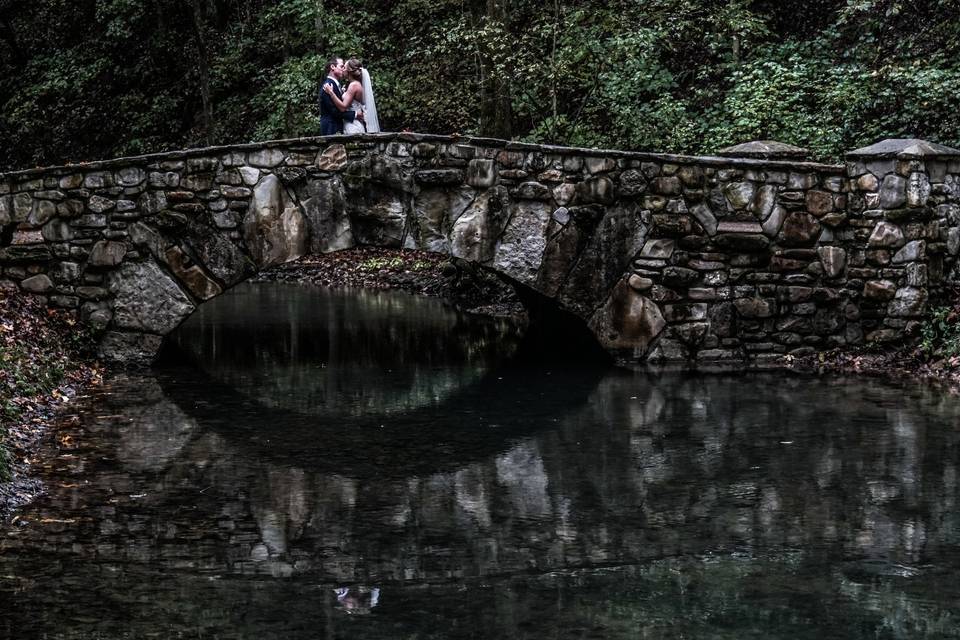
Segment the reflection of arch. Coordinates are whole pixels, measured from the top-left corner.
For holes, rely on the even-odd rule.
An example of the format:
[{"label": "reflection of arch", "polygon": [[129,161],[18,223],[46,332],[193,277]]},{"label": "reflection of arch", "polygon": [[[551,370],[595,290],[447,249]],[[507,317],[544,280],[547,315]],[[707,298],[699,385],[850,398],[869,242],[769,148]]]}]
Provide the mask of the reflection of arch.
[{"label": "reflection of arch", "polygon": [[[190,417],[209,425],[242,448],[255,449],[260,458],[278,456],[301,467],[357,477],[427,475],[459,466],[506,450],[513,440],[544,428],[581,406],[603,374],[603,369],[589,366],[573,370],[545,372],[522,365],[506,365],[445,399],[441,404],[391,416],[373,414],[316,416],[264,406],[234,388],[214,380],[197,369],[184,367],[165,370],[160,378],[165,394]],[[218,399],[215,404],[196,401],[198,388],[206,397]],[[342,447],[333,451],[328,444],[333,433]],[[538,410],[530,410],[530,399],[536,399]],[[458,425],[454,431],[448,427],[452,418]]]}]

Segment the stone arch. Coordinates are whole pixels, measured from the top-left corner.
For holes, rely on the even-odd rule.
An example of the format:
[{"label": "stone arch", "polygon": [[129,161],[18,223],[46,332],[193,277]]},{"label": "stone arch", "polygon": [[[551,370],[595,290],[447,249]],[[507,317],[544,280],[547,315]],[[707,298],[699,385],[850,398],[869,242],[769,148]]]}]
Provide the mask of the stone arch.
[{"label": "stone arch", "polygon": [[[83,320],[101,332],[100,354],[109,361],[150,362],[163,339],[201,304],[265,268],[304,256],[362,245],[430,250],[478,264],[559,303],[587,321],[643,244],[648,229],[637,202],[614,203],[611,178],[586,177],[580,185],[565,184],[561,156],[550,157],[537,150],[506,151],[502,144],[474,146],[439,139],[368,136],[352,139],[292,141],[117,160],[77,167],[56,168],[14,179],[2,211],[18,227],[16,243],[5,249],[4,261],[29,263],[30,274],[20,282],[25,289],[47,296],[51,305],[76,308]],[[537,169],[544,173],[543,181],[521,179]]]}]

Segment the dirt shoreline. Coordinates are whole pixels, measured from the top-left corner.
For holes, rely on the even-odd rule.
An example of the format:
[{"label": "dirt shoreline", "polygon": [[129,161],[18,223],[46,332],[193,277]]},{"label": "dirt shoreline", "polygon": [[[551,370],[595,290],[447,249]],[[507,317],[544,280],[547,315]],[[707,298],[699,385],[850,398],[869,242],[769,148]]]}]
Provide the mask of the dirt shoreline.
[{"label": "dirt shoreline", "polygon": [[[13,420],[3,413],[6,449],[10,452],[11,480],[0,483],[0,524],[4,523],[21,507],[43,494],[43,485],[32,472],[36,453],[44,437],[53,437],[51,426],[75,396],[102,382],[103,367],[90,356],[90,344],[75,339],[83,331],[68,318],[49,311],[37,301],[11,289],[0,289],[0,350],[0,405],[13,407]],[[311,256],[263,271],[253,280],[263,282],[298,282],[330,287],[349,287],[398,290],[441,298],[463,311],[498,316],[517,316],[525,313],[513,289],[488,273],[428,252],[360,248],[348,251]],[[832,351],[801,358],[784,357],[784,370],[804,373],[873,376],[894,381],[933,385],[950,394],[960,394],[960,356],[931,361],[915,346],[891,350],[856,348]],[[34,376],[42,377],[44,367],[62,368],[62,378],[46,388],[36,381],[24,380],[23,370],[32,368]],[[27,362],[10,362],[18,358]]]},{"label": "dirt shoreline", "polygon": [[0,461],[0,474],[8,474],[7,478],[0,477],[0,523],[4,522],[18,508],[34,500],[43,493],[43,485],[32,472],[35,455],[43,438],[51,435],[50,426],[61,412],[78,394],[100,383],[103,369],[92,357],[92,341],[68,314],[50,311],[37,298],[28,296],[16,289],[0,287],[0,421],[0,455],[7,458],[6,462]]}]

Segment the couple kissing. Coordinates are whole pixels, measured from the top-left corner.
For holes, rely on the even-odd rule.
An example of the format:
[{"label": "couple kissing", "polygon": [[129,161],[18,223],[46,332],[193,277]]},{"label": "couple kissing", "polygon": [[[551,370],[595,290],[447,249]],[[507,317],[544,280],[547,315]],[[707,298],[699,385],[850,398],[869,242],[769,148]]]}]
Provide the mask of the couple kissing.
[{"label": "couple kissing", "polygon": [[[321,86],[319,96],[321,120],[321,135],[375,133],[380,131],[370,76],[359,59],[351,58],[345,62],[342,58],[332,58],[327,63],[325,69],[326,76]],[[347,83],[346,90],[341,86],[342,81]]]}]

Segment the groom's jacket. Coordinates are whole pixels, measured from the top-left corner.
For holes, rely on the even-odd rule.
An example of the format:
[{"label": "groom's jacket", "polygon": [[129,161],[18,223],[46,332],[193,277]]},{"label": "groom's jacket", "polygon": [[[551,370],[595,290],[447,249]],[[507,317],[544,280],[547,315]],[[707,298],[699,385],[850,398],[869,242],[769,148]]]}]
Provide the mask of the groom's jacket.
[{"label": "groom's jacket", "polygon": [[[322,84],[319,90],[319,100],[321,119],[321,135],[331,135],[343,132],[344,122],[352,122],[355,118],[355,112],[351,110],[341,112],[336,106],[331,98],[323,89]],[[331,84],[337,97],[342,99],[342,93],[338,85],[330,77],[324,79],[323,84]]]}]

